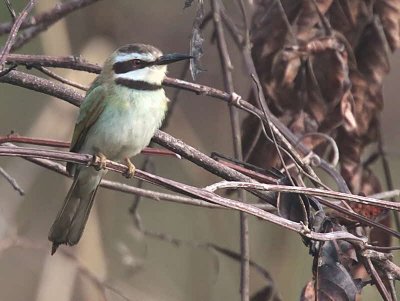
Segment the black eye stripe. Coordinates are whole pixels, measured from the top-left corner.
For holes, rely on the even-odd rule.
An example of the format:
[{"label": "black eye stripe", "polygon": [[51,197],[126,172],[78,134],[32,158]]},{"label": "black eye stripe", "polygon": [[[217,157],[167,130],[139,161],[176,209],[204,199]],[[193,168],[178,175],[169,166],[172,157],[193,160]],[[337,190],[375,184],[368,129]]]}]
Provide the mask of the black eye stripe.
[{"label": "black eye stripe", "polygon": [[136,59],[132,59],[127,61],[119,62],[114,63],[113,68],[114,72],[117,74],[126,73],[130,71],[141,69],[150,65],[151,65],[151,63],[144,61]]}]

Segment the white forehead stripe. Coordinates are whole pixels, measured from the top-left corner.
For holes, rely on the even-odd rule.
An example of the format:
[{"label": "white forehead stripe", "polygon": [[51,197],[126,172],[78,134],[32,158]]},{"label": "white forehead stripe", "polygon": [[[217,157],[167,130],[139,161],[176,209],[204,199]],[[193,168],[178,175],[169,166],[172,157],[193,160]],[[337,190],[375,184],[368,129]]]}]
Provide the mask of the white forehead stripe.
[{"label": "white forehead stripe", "polygon": [[128,61],[134,59],[139,59],[145,61],[153,61],[157,58],[155,56],[150,53],[118,53],[115,57],[114,62],[119,62]]}]

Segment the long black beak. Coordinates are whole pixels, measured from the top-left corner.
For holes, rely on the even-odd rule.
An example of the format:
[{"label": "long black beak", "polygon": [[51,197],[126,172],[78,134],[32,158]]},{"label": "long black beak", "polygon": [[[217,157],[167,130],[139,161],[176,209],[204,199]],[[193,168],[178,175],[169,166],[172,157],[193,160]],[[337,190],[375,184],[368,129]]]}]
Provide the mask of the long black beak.
[{"label": "long black beak", "polygon": [[172,63],[179,61],[193,58],[194,57],[190,55],[175,53],[171,53],[173,54],[167,54],[160,57],[157,60],[154,64],[157,65],[164,65]]}]

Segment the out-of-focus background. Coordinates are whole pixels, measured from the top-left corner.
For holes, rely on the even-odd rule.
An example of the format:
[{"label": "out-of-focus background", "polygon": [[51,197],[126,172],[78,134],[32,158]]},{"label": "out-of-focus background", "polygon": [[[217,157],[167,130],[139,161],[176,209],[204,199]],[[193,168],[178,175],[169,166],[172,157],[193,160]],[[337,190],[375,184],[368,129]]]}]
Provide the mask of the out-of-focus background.
[{"label": "out-of-focus background", "polygon": [[[13,176],[27,193],[22,198],[0,177],[0,252],[0,300],[98,300],[100,295],[95,285],[82,271],[86,269],[100,280],[122,292],[132,300],[239,300],[240,264],[214,252],[184,245],[177,246],[168,242],[144,236],[134,228],[129,211],[133,196],[100,188],[86,231],[79,245],[70,249],[80,262],[69,258],[60,252],[50,257],[50,244],[47,240],[48,231],[71,182],[64,177],[17,158],[0,158],[0,166]],[[167,52],[188,52],[195,7],[183,10],[184,0],[154,1],[104,0],[68,16],[19,51],[21,53],[57,55],[80,55],[92,62],[100,64],[116,48],[126,43],[139,42],[152,44]],[[193,242],[212,242],[239,252],[239,213],[222,210],[213,210],[144,199],[140,204],[139,212],[146,229]],[[22,135],[70,141],[78,108],[59,100],[17,87],[0,84],[0,135],[8,134],[12,130]],[[254,218],[250,218],[251,259],[263,266],[270,272],[283,300],[297,300],[304,285],[310,280],[312,260],[299,236]],[[166,131],[209,155],[213,150],[232,156],[231,132],[227,105],[214,99],[182,92]],[[383,131],[394,177],[394,183],[398,188],[400,163],[398,149],[400,142],[398,91],[398,79],[400,75],[400,55],[392,55],[391,60],[391,71],[385,82],[385,106],[382,115]],[[204,186],[219,180],[191,163],[173,158],[154,158],[156,174],[198,186]],[[205,43],[202,63],[206,71],[198,76],[197,82],[219,88],[223,87],[217,47],[210,42],[212,34],[211,25],[204,30]],[[230,48],[234,69],[234,80],[237,93],[246,97],[250,82],[238,53],[232,43]],[[88,73],[57,70],[60,75],[84,84],[89,84],[94,77]],[[20,235],[38,244],[33,246],[18,246],[7,248],[6,239],[16,232]],[[251,293],[265,286],[265,281],[257,272],[251,271]],[[38,1],[35,14],[56,6],[56,0]],[[179,77],[184,64],[175,64],[169,67],[169,76]],[[0,2],[0,22],[9,21],[9,14],[4,3]],[[378,300],[375,288],[365,288],[365,300]],[[237,15],[236,1],[224,1],[229,11]],[[127,180],[110,172],[107,178],[134,184],[135,180]],[[106,293],[109,300],[124,300],[110,289]],[[18,12],[26,1],[16,0],[12,2]],[[145,156],[139,155],[134,161],[139,167]],[[175,90],[167,89],[167,93],[170,97]],[[378,174],[383,174],[378,166]]]}]

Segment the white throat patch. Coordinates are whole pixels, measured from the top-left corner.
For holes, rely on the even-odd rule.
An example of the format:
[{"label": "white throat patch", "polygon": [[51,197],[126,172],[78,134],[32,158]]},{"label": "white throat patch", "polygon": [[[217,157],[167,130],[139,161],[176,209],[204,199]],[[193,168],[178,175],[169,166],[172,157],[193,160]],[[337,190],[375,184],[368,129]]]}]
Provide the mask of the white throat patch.
[{"label": "white throat patch", "polygon": [[165,66],[150,66],[141,69],[130,71],[125,73],[117,74],[114,75],[115,79],[120,78],[132,80],[137,81],[141,81],[148,82],[148,83],[160,85],[165,77],[167,69],[167,67]]}]

